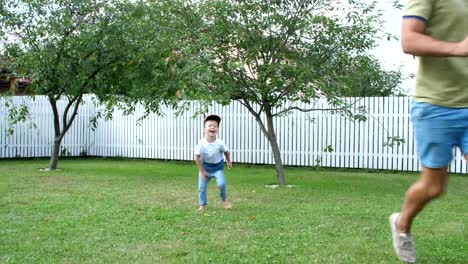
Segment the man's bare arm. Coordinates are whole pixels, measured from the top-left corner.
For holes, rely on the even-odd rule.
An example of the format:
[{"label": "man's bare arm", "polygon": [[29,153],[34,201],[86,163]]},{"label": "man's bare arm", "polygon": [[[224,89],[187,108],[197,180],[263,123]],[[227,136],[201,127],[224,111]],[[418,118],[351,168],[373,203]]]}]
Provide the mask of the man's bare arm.
[{"label": "man's bare arm", "polygon": [[417,56],[449,57],[464,57],[468,56],[468,36],[463,40],[459,42],[450,42],[437,40],[424,34],[426,27],[426,22],[418,19],[408,18],[403,20],[401,42],[402,48],[405,53]]}]

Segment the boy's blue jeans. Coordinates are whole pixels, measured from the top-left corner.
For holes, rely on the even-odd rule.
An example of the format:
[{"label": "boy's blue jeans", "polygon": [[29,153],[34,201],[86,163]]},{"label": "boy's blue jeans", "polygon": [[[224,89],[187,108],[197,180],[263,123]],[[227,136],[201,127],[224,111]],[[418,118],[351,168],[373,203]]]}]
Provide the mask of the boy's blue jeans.
[{"label": "boy's blue jeans", "polygon": [[203,179],[203,175],[199,172],[199,182],[198,186],[199,196],[199,206],[203,206],[207,205],[207,196],[206,192],[207,186],[211,178],[215,178],[217,185],[219,189],[219,195],[223,202],[226,200],[226,184],[225,180],[224,171],[223,170],[219,170],[215,172],[208,172],[208,176],[207,177]]}]

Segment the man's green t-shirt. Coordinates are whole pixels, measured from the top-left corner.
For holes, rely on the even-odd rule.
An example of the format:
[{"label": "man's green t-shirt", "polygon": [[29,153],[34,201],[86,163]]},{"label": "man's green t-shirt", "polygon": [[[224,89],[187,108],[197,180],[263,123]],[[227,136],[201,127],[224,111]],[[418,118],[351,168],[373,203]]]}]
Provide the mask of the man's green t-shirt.
[{"label": "man's green t-shirt", "polygon": [[[416,88],[413,97],[416,102],[426,102],[442,106],[459,108],[468,107],[468,58],[464,57],[421,57],[420,59],[416,82]],[[404,19],[419,19],[427,24],[425,34],[437,40],[453,42],[457,42],[461,41],[468,36],[468,0],[407,0],[404,10]]]}]

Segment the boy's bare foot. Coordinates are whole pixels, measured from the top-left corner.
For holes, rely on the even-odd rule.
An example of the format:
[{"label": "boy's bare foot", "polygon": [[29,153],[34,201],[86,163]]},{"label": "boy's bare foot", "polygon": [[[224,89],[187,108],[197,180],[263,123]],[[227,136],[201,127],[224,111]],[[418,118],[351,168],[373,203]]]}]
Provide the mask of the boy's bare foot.
[{"label": "boy's bare foot", "polygon": [[228,201],[224,201],[223,204],[224,204],[224,208],[227,209],[231,209],[232,207],[232,206]]},{"label": "boy's bare foot", "polygon": [[203,212],[206,208],[206,206],[201,206],[194,212]]}]

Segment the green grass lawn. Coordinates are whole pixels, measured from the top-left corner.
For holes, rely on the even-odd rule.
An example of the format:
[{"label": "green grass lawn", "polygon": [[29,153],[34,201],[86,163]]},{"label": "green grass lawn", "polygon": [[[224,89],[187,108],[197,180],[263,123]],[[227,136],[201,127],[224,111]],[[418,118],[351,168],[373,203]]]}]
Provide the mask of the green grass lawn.
[{"label": "green grass lawn", "polygon": [[[296,187],[271,189],[263,186],[275,182],[274,167],[238,165],[226,171],[228,196],[234,205],[232,210],[225,210],[218,198],[215,183],[211,182],[208,191],[208,209],[203,213],[195,213],[197,206],[197,185],[196,166],[191,163],[142,160],[90,159],[69,159],[58,162],[62,171],[46,172],[38,170],[47,166],[48,160],[0,160],[0,263],[399,263],[393,252],[387,219],[391,212],[398,211],[407,188],[418,176],[414,173],[399,173],[337,170],[316,170],[309,168],[286,168],[287,181]],[[452,175],[445,197],[430,204],[416,220],[413,228],[419,263],[468,263],[468,177]]]}]

